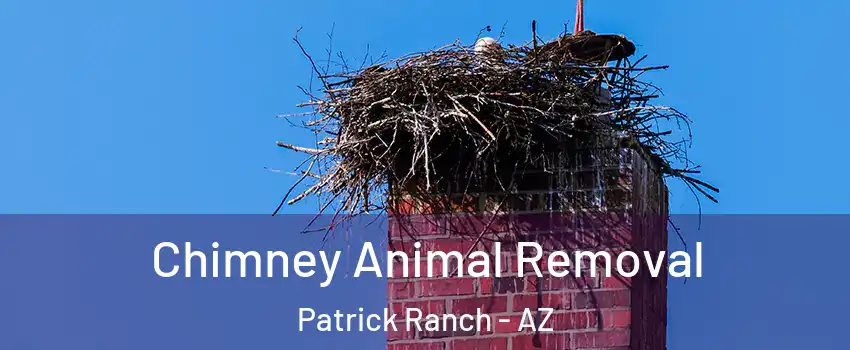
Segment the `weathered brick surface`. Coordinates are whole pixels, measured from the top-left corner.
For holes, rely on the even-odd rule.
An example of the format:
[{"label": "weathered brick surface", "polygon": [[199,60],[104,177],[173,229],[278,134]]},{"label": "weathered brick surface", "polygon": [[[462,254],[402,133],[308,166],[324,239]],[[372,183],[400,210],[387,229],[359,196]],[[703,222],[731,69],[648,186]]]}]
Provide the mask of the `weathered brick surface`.
[{"label": "weathered brick surface", "polygon": [[[418,307],[424,312],[444,315],[475,314],[478,309],[493,317],[491,332],[449,331],[406,332],[390,332],[387,336],[387,350],[530,350],[534,349],[615,350],[664,350],[666,346],[666,265],[662,269],[660,278],[649,277],[645,265],[635,277],[569,276],[560,278],[547,275],[540,279],[524,265],[524,275],[519,275],[515,250],[511,251],[517,241],[534,240],[550,250],[584,250],[617,252],[626,249],[637,251],[667,251],[667,192],[661,179],[636,151],[627,150],[614,171],[616,179],[602,177],[604,198],[595,202],[599,210],[579,213],[558,211],[556,201],[568,196],[581,197],[574,193],[564,195],[563,185],[554,193],[552,187],[529,192],[528,200],[549,203],[535,208],[529,203],[529,211],[506,217],[480,215],[444,214],[408,215],[412,211],[424,211],[412,204],[400,211],[406,215],[391,214],[390,250],[407,252],[412,257],[414,238],[423,244],[421,251],[423,258],[428,250],[453,251],[492,251],[492,241],[503,241],[500,277],[426,277],[427,261],[412,262],[408,267],[412,276],[414,265],[419,265],[424,278],[402,278],[400,264],[388,281],[389,308],[398,314],[401,322],[405,308]],[[534,333],[517,331],[522,312],[527,308],[534,310],[540,307],[556,309],[548,323],[555,331]],[[599,188],[598,177],[587,176],[587,171],[575,171],[568,176],[570,188]],[[545,270],[548,255],[538,264]],[[442,273],[442,266],[437,264],[436,275]],[[457,266],[449,266],[449,271],[454,271]],[[497,317],[509,322],[496,322]],[[478,235],[486,230],[480,241]],[[536,189],[528,184],[525,189]]]}]

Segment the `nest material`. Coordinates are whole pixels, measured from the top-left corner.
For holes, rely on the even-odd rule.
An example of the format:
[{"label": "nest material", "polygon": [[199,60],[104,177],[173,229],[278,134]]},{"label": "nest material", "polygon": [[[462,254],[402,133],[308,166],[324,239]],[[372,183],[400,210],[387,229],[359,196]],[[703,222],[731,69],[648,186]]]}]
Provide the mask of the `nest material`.
[{"label": "nest material", "polygon": [[[698,171],[688,159],[685,150],[689,142],[689,118],[673,108],[651,104],[659,95],[659,89],[639,78],[645,72],[667,67],[639,67],[640,59],[633,63],[628,60],[630,42],[622,38],[618,45],[605,47],[590,59],[579,55],[581,44],[599,36],[584,31],[577,35],[567,35],[539,46],[537,40],[521,46],[494,47],[476,55],[472,48],[458,43],[359,69],[342,68],[342,72],[331,74],[320,70],[307,54],[323,85],[321,93],[305,92],[311,100],[299,106],[311,107],[313,118],[302,124],[320,136],[315,147],[303,147],[281,142],[277,145],[308,155],[297,171],[301,177],[283,201],[292,204],[311,196],[318,196],[322,202],[321,212],[332,211],[346,216],[386,209],[387,193],[394,192],[421,198],[435,194],[510,191],[528,169],[544,169],[557,163],[557,156],[576,148],[590,145],[602,136],[618,138],[618,147],[638,148],[655,161],[664,175],[680,178],[694,191],[714,201],[712,193],[718,189],[690,176]],[[684,130],[686,135],[679,139],[667,128],[673,126]],[[600,99],[600,89],[610,90],[610,99]],[[606,58],[617,58],[617,62],[607,62]]]}]

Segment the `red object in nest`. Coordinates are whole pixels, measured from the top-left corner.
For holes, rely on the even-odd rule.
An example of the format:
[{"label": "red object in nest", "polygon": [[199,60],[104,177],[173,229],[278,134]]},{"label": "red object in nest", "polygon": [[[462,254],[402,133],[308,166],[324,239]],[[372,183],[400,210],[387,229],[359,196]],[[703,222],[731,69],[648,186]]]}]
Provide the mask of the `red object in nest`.
[{"label": "red object in nest", "polygon": [[583,31],[584,31],[584,27],[583,4],[583,0],[577,0],[576,18],[574,30],[574,34],[577,34]]},{"label": "red object in nest", "polygon": [[631,56],[635,51],[634,45],[623,37],[616,35],[598,35],[590,30],[585,30],[584,21],[584,0],[577,0],[575,27],[571,40],[567,43],[569,52],[572,58],[581,61],[599,61],[603,62],[619,60]]}]

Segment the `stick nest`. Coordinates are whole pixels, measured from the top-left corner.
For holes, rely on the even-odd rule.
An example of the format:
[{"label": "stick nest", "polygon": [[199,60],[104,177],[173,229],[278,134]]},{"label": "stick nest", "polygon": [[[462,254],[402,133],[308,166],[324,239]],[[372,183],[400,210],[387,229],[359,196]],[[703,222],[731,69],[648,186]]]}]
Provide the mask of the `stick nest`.
[{"label": "stick nest", "polygon": [[[319,92],[302,89],[310,100],[298,106],[313,108],[301,125],[318,134],[316,145],[309,148],[278,141],[279,146],[305,154],[307,159],[295,170],[299,179],[281,204],[293,204],[309,197],[320,197],[320,213],[329,212],[347,216],[387,209],[387,193],[401,193],[419,199],[442,193],[471,193],[511,191],[527,169],[546,169],[557,163],[558,155],[601,138],[615,138],[617,147],[640,148],[665,176],[684,180],[691,190],[715,201],[712,195],[717,189],[693,177],[698,167],[688,160],[686,150],[690,141],[690,118],[673,108],[651,104],[660,94],[659,89],[640,78],[646,72],[668,67],[639,67],[642,58],[632,63],[627,57],[614,62],[578,59],[570,44],[592,33],[566,35],[547,43],[534,41],[518,46],[492,46],[477,54],[472,47],[457,43],[352,70],[341,60],[339,73],[319,68],[296,38],[296,42],[310,61],[323,85]],[[599,96],[603,89],[610,91],[610,100]]]}]

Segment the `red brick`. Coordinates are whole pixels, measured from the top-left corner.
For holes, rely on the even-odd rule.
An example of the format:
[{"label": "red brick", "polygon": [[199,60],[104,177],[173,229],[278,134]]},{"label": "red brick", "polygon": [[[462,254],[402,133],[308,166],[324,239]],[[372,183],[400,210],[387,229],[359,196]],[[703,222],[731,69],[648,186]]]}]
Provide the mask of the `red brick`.
[{"label": "red brick", "polygon": [[410,331],[407,329],[406,324],[402,322],[397,322],[394,330],[393,327],[388,327],[387,332],[387,341],[410,340],[415,339],[415,329],[411,327]]},{"label": "red brick", "polygon": [[415,250],[414,241],[406,240],[404,241],[393,241],[387,244],[387,251],[399,252],[403,252],[407,255],[409,259],[413,259]]},{"label": "red brick", "polygon": [[[492,285],[492,289],[489,290],[490,293],[497,294],[520,293],[524,292],[525,286],[524,277],[510,276],[505,277],[491,278]],[[483,290],[481,294],[484,294]]]},{"label": "red brick", "polygon": [[537,276],[532,275],[525,277],[526,281],[525,286],[525,292],[550,291],[583,290],[585,289],[598,288],[600,279],[599,276],[595,277],[586,276],[576,277],[572,275],[560,278],[554,277],[547,275],[544,276],[538,280]]},{"label": "red brick", "polygon": [[[581,277],[573,275],[573,266],[567,267],[569,275],[563,278],[543,277],[540,281],[524,269],[530,275],[476,278],[454,276],[445,280],[439,277],[442,271],[441,261],[436,261],[435,278],[428,278],[427,261],[419,261],[408,264],[412,276],[415,267],[421,267],[422,278],[392,279],[401,277],[401,269],[396,268],[389,281],[388,294],[392,309],[401,312],[408,307],[417,307],[428,313],[475,314],[478,308],[491,315],[493,331],[483,331],[477,336],[472,332],[415,332],[414,337],[400,332],[391,336],[402,340],[388,343],[388,350],[533,350],[541,349],[612,350],[648,350],[663,349],[665,344],[666,281],[597,276],[589,277],[586,267]],[[502,238],[502,272],[516,271],[515,240],[533,240],[525,232],[540,231],[543,248],[603,250],[612,254],[611,263],[616,263],[616,252],[621,248],[666,250],[666,237],[663,231],[667,219],[648,222],[633,220],[630,216],[620,217],[621,213],[591,213],[554,215],[548,214],[513,215],[511,225],[520,225],[509,230],[516,235]],[[488,223],[483,217],[458,216],[427,221],[415,216],[409,226],[422,241],[421,257],[425,258],[428,251],[458,251],[464,254],[473,246],[474,239]],[[549,307],[558,309],[548,320],[546,325],[555,331],[530,334],[519,332],[523,309]],[[412,241],[398,230],[397,226],[391,226],[391,239],[395,244],[406,240],[406,250],[412,253]],[[635,188],[644,195],[651,191],[649,200],[657,200],[664,195],[663,188]],[[490,240],[499,236],[494,234],[487,237],[474,248],[489,252]],[[507,221],[502,221],[488,228],[498,232],[509,228]],[[545,274],[548,266],[548,255],[537,262]],[[564,246],[553,247],[551,235],[560,235],[557,241]],[[456,270],[454,259],[450,259],[448,271]],[[631,333],[635,335],[636,345],[629,347]],[[456,236],[449,236],[448,228],[460,231]],[[642,319],[632,324],[632,314]],[[631,175],[634,170],[629,168],[625,174]],[[667,211],[663,206],[652,210]],[[538,292],[543,302],[538,305]],[[510,322],[497,322],[506,317]],[[425,302],[413,298],[425,298]]]},{"label": "red brick", "polygon": [[505,249],[503,245],[503,250],[505,250],[502,254],[503,258],[506,260],[507,264],[507,273],[516,273],[517,271],[517,259],[515,255],[511,253],[508,253],[506,247]]},{"label": "red brick", "polygon": [[471,278],[453,278],[449,279],[445,279],[423,280],[419,282],[419,296],[447,296],[470,295],[475,294],[475,279]]},{"label": "red brick", "polygon": [[511,232],[511,221],[509,216],[500,214],[496,215],[453,215],[446,220],[447,232],[450,234],[470,235],[475,236],[484,231],[489,235]]},{"label": "red brick", "polygon": [[[501,260],[500,265],[500,271],[502,275],[506,274],[506,273],[510,272],[511,268],[512,260],[511,256],[507,254],[501,254],[500,257]],[[495,262],[492,263],[495,264]]]},{"label": "red brick", "polygon": [[414,296],[415,284],[412,282],[398,282],[392,283],[388,283],[388,295],[391,300],[409,299]]},{"label": "red brick", "polygon": [[616,330],[612,331],[598,331],[578,333],[574,334],[575,344],[574,344],[577,349],[586,348],[595,348],[621,346],[628,346],[630,342],[629,334],[629,330]]},{"label": "red brick", "polygon": [[[557,313],[552,315],[549,322],[546,326],[556,331],[592,328],[595,324],[595,313],[591,311],[591,312],[582,311],[580,312],[575,312]],[[590,322],[592,318],[593,323]]]},{"label": "red brick", "polygon": [[613,276],[608,276],[603,278],[602,288],[619,289],[630,288],[631,284],[631,278],[615,275],[611,275]]},{"label": "red brick", "polygon": [[398,315],[396,319],[403,319],[405,316],[408,308],[415,308],[421,310],[423,314],[446,314],[446,300],[432,300],[430,301],[414,301],[396,302],[390,304],[390,311]]},{"label": "red brick", "polygon": [[[540,259],[535,263],[526,262],[523,267],[523,274],[531,274],[532,276],[536,276],[536,272],[533,265],[535,265],[540,269],[541,273],[546,274],[550,271],[550,264],[549,265],[550,254],[546,254],[544,253]],[[551,267],[556,272],[572,271],[572,257],[568,254],[565,261],[564,257],[559,257],[555,258],[555,262],[561,263],[567,261],[571,264],[567,266],[563,266],[563,264],[558,264],[558,267]],[[518,264],[517,262],[513,262],[515,268]],[[530,257],[534,255],[526,255],[526,257]],[[519,270],[514,270],[515,272]]]},{"label": "red brick", "polygon": [[574,297],[574,301],[573,305],[575,309],[600,309],[616,307],[625,307],[630,306],[631,303],[629,290],[597,291],[595,291],[576,293]]},{"label": "red brick", "polygon": [[438,239],[434,240],[423,242],[422,251],[423,257],[427,257],[427,252],[432,251],[437,251],[445,253],[455,251],[460,252],[464,257],[473,245],[473,241],[462,239]]},{"label": "red brick", "polygon": [[494,278],[490,277],[492,278],[482,278],[478,280],[479,282],[479,290],[482,296],[483,295],[493,294],[493,282]]},{"label": "red brick", "polygon": [[[455,259],[451,259],[451,268],[449,272],[456,270],[464,276],[468,277],[470,273],[470,266],[474,264],[472,272],[479,276],[486,273],[489,277],[495,277],[495,258],[490,250],[475,250],[476,254],[473,256],[465,259],[463,263],[463,269],[459,269],[458,265],[455,261]],[[484,264],[484,259],[481,255],[482,252],[487,254],[487,262]],[[461,253],[465,258],[467,251],[462,251]],[[502,263],[501,267],[504,271],[505,267]]]},{"label": "red brick", "polygon": [[[419,250],[421,258],[425,258],[428,256],[428,252],[433,252],[437,251],[445,253],[455,251],[460,252],[463,256],[473,245],[473,241],[465,239],[451,238],[438,238],[440,239],[420,240],[421,245]],[[398,241],[388,245],[388,250],[393,251],[401,251],[405,253],[412,259],[416,250],[414,245],[414,241],[406,241],[402,242]]]},{"label": "red brick", "polygon": [[524,291],[527,292],[535,292],[548,290],[548,282],[546,279],[546,277],[538,279],[537,276],[525,276],[525,281],[526,279]]},{"label": "red brick", "polygon": [[[520,335],[512,337],[511,342],[512,343],[511,350],[562,350],[570,348],[570,334],[564,333],[559,334],[551,333],[539,333],[535,335]],[[535,342],[535,337],[537,338],[537,342]]]},{"label": "red brick", "polygon": [[541,213],[525,213],[512,215],[511,219],[513,224],[511,228],[513,232],[528,233],[548,232],[553,227],[552,217],[551,213],[547,212]]},{"label": "red brick", "polygon": [[[393,265],[392,276],[388,276],[393,279],[411,280],[413,279],[428,278],[428,260],[412,261],[412,259],[407,262],[407,276],[404,275],[403,262],[394,262]],[[432,260],[432,269],[434,278],[438,278],[442,276],[442,259]],[[419,265],[419,276],[416,275],[415,265]],[[454,271],[451,268],[449,272]]]},{"label": "red brick", "polygon": [[451,341],[451,345],[450,350],[507,350],[508,338],[504,337],[500,338],[487,338],[471,339],[455,340]]},{"label": "red brick", "polygon": [[614,328],[620,328],[629,327],[631,324],[631,310],[602,310],[602,319],[603,321],[601,325],[602,327],[607,329]]},{"label": "red brick", "polygon": [[624,246],[628,246],[632,242],[633,238],[631,231],[631,229],[621,228],[612,228],[608,236],[614,244],[618,244]]},{"label": "red brick", "polygon": [[[535,347],[534,337],[536,336],[539,338],[540,334],[536,335],[522,335],[513,336],[510,341],[511,343],[511,350],[539,350],[543,347]],[[541,343],[537,345],[542,345]]]},{"label": "red brick", "polygon": [[443,328],[442,321],[437,330],[430,330],[425,328],[427,327],[425,321],[420,321],[420,326],[422,327],[422,331],[418,333],[420,333],[420,338],[426,339],[443,338],[458,337],[471,336],[476,334],[476,330],[474,327],[468,330],[463,330],[459,325],[457,329],[451,328],[451,323],[447,324],[448,328]]},{"label": "red brick", "polygon": [[441,341],[437,342],[427,342],[405,343],[391,343],[387,345],[387,350],[446,350],[445,343]]},{"label": "red brick", "polygon": [[[520,326],[522,323],[522,315],[513,315],[511,316],[503,316],[493,317],[493,329],[495,333],[509,333],[530,332],[534,330],[531,328],[525,328],[520,332]],[[534,324],[532,319],[532,324]]]},{"label": "red brick", "polygon": [[570,294],[554,293],[544,293],[538,296],[537,292],[532,294],[521,294],[513,295],[512,311],[517,312],[523,312],[526,308],[535,311],[541,308],[551,308],[557,310],[570,309]]},{"label": "red brick", "polygon": [[441,216],[433,215],[388,215],[388,226],[389,236],[393,238],[410,239],[414,237],[420,237],[444,234],[445,218]]},{"label": "red brick", "polygon": [[577,248],[585,249],[590,248],[596,248],[600,247],[600,237],[599,233],[595,230],[588,230],[580,230],[575,233],[578,247]]},{"label": "red brick", "polygon": [[600,279],[599,276],[595,277],[592,277],[585,275],[578,277],[571,275],[561,278],[557,278],[547,275],[538,279],[537,276],[532,275],[530,276],[525,276],[526,281],[525,286],[525,292],[550,291],[581,290],[593,288],[598,288]]},{"label": "red brick", "polygon": [[476,314],[477,309],[481,309],[481,312],[485,314],[498,313],[507,312],[507,297],[503,296],[486,296],[484,297],[478,297],[462,299],[457,299],[452,301],[452,306],[451,310],[452,314]]},{"label": "red brick", "polygon": [[[598,275],[594,277],[587,275],[583,275],[579,277],[571,275],[561,279],[552,279],[552,290],[561,290],[563,289],[576,290],[593,288],[597,288],[600,285],[601,277]],[[562,282],[559,284],[555,282]]]}]

